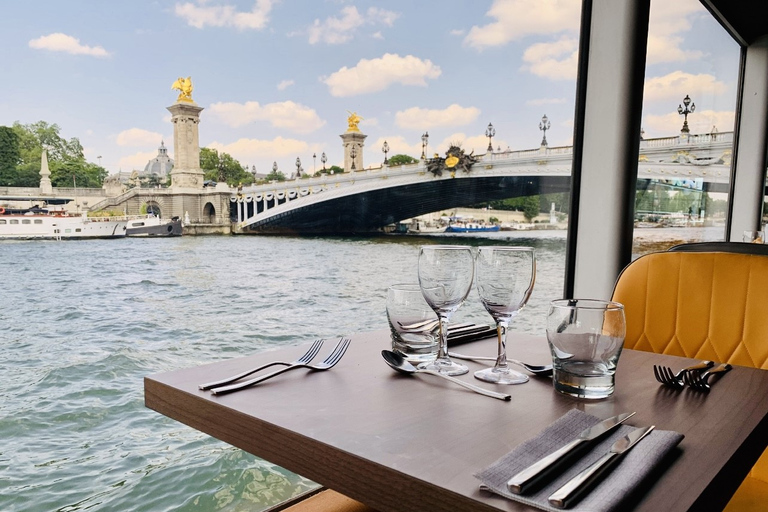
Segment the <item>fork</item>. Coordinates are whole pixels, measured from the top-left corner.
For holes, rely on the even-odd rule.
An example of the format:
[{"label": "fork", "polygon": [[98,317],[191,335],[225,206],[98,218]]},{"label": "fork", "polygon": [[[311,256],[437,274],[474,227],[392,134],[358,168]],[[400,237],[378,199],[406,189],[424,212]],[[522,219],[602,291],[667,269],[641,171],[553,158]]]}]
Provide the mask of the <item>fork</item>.
[{"label": "fork", "polygon": [[330,354],[320,363],[313,365],[306,363],[296,363],[268,374],[246,381],[222,387],[216,387],[211,389],[212,394],[216,395],[220,395],[240,390],[270,379],[276,376],[291,370],[299,368],[304,368],[316,371],[321,371],[328,370],[335,366],[341,359],[345,353],[350,343],[350,338],[341,338],[339,342]]},{"label": "fork", "polygon": [[199,385],[199,390],[207,390],[216,387],[220,387],[231,383],[241,379],[247,376],[272,366],[279,365],[289,366],[294,364],[309,363],[317,354],[322,346],[324,339],[317,339],[312,344],[306,352],[306,353],[296,360],[292,362],[275,361],[246,371],[236,375],[220,380]]},{"label": "fork", "polygon": [[732,366],[726,363],[723,363],[699,375],[689,377],[689,375],[685,374],[684,378],[689,387],[698,391],[702,391],[706,392],[710,391],[711,387],[708,381],[708,379],[711,375],[725,373],[731,370]]},{"label": "fork", "polygon": [[691,372],[708,369],[716,364],[712,361],[703,361],[699,363],[685,368],[674,374],[670,367],[653,365],[654,374],[657,381],[665,385],[676,388],[684,388],[684,377],[688,375]]}]

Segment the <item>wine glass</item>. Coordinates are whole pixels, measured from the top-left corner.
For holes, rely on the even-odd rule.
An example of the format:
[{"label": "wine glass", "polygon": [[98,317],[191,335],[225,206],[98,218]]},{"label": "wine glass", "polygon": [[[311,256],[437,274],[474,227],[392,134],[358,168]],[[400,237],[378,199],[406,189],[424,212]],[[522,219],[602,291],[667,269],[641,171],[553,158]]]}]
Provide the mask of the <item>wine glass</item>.
[{"label": "wine glass", "polygon": [[419,369],[427,369],[451,376],[466,374],[469,370],[467,366],[454,362],[448,357],[447,328],[450,316],[465,300],[471,288],[474,274],[474,260],[470,246],[453,246],[433,245],[435,246],[421,246],[418,261],[418,272],[419,282],[423,296],[432,309],[437,313],[439,320],[439,342],[437,358],[433,361],[419,365]]},{"label": "wine glass", "polygon": [[475,372],[474,376],[480,380],[501,384],[520,384],[528,381],[528,376],[509,369],[506,357],[506,336],[509,323],[526,304],[532,292],[535,280],[536,266],[535,254],[532,247],[502,247],[486,246],[479,249],[476,261],[477,289],[483,305],[497,323],[498,353],[494,367]]}]

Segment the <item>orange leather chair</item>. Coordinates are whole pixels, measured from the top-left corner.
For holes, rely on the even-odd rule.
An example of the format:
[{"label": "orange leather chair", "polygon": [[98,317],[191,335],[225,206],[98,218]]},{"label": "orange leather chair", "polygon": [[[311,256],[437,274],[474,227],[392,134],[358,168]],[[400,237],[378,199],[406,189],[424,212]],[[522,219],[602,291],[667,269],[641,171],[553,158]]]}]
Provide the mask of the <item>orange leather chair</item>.
[{"label": "orange leather chair", "polygon": [[[624,304],[627,323],[626,348],[768,369],[768,245],[716,242],[678,245],[667,252],[649,254],[636,259],[623,270],[616,283],[612,299]],[[728,505],[727,512],[768,510],[768,449],[753,468]]]}]

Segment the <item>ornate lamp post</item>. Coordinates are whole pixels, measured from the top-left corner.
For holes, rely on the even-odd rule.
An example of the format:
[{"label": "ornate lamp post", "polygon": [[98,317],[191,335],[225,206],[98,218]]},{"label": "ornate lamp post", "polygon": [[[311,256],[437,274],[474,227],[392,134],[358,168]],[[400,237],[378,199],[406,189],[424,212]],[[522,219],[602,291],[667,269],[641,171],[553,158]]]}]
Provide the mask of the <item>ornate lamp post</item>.
[{"label": "ornate lamp post", "polygon": [[428,144],[428,141],[429,137],[428,132],[425,132],[422,136],[421,138],[422,142],[422,150],[421,159],[424,160],[426,159],[426,148]]},{"label": "ornate lamp post", "polygon": [[388,160],[387,155],[389,151],[389,146],[386,140],[385,140],[382,147],[382,150],[385,156],[383,164],[386,165],[388,164]]},{"label": "ornate lamp post", "polygon": [[351,160],[352,158],[351,166],[351,170],[356,170],[355,161],[355,159],[357,155],[357,149],[355,145],[352,145],[350,152]]},{"label": "ornate lamp post", "polygon": [[323,152],[321,156],[321,162],[323,165],[323,170],[324,172],[326,168],[325,165],[327,161],[327,158],[325,153]]},{"label": "ornate lamp post", "polygon": [[539,129],[544,132],[543,133],[543,138],[541,144],[541,146],[545,146],[545,148],[548,144],[546,140],[546,131],[550,128],[551,124],[546,115],[544,115],[539,125]]},{"label": "ornate lamp post", "polygon": [[300,178],[301,176],[301,162],[299,157],[297,157],[295,164],[297,169],[296,174],[296,178]]},{"label": "ornate lamp post", "polygon": [[684,121],[681,133],[688,134],[690,130],[688,126],[687,119],[688,114],[695,112],[695,105],[687,94],[683,101],[683,105],[679,105],[678,110],[679,115],[684,115]]},{"label": "ornate lamp post", "polygon": [[316,172],[316,153],[313,153],[312,158],[313,156],[313,174],[317,173]]},{"label": "ornate lamp post", "polygon": [[495,129],[492,124],[490,122],[485,132],[485,136],[488,137],[489,141],[487,151],[493,153],[492,140],[496,133]]},{"label": "ornate lamp post", "polygon": [[276,175],[278,171],[278,166],[276,162],[277,161],[273,161],[272,170],[273,174],[275,174]]}]

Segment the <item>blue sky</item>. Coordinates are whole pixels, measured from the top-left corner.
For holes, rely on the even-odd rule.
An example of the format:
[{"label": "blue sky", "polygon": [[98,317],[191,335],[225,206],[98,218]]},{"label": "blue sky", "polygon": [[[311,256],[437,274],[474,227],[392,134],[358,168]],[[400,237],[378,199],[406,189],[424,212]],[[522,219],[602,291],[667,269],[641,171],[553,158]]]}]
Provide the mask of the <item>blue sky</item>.
[{"label": "blue sky", "polygon": [[[547,135],[550,146],[569,145],[572,137],[580,1],[575,0],[371,1],[317,0],[47,1],[5,2],[0,20],[0,125],[45,121],[60,125],[64,138],[79,137],[89,161],[102,164],[110,173],[140,169],[156,154],[161,138],[172,149],[172,128],[167,108],[178,96],[169,86],[179,77],[192,76],[194,101],[201,106],[200,144],[226,151],[246,165],[268,173],[274,160],[289,175],[298,156],[305,170],[313,170],[312,155],[328,154],[328,165],[342,163],[341,135],[347,129],[347,110],[364,117],[359,129],[367,135],[364,164],[373,166],[383,161],[382,144],[386,139],[393,153],[421,154],[421,133],[429,132],[429,153],[444,152],[449,142],[461,142],[464,149],[484,153],[489,140],[483,135],[489,122],[497,129],[493,147],[524,149],[539,147],[539,122],[545,113],[552,123]],[[692,132],[729,131],[733,126],[739,48],[696,0],[653,0],[643,123],[646,137],[676,136],[683,121],[675,109],[689,93],[697,109],[689,118]],[[622,105],[605,105],[620,115]]]}]

